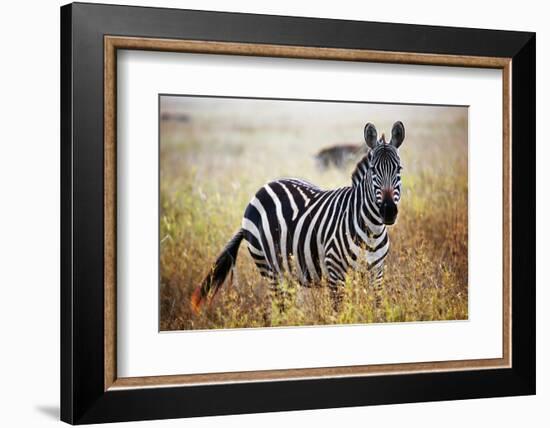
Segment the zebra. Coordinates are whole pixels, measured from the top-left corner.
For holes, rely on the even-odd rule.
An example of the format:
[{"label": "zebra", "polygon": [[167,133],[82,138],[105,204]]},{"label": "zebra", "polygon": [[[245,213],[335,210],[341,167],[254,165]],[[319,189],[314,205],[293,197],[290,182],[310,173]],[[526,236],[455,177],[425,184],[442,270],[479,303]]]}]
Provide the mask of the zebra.
[{"label": "zebra", "polygon": [[203,302],[214,297],[235,265],[239,247],[243,239],[247,241],[249,253],[261,275],[269,279],[272,291],[278,293],[282,277],[289,272],[296,276],[302,286],[310,286],[325,279],[333,295],[336,309],[341,298],[341,291],[348,269],[355,269],[361,261],[365,262],[375,288],[380,287],[383,278],[384,262],[389,250],[388,227],[396,222],[401,194],[401,162],[398,150],[405,138],[405,129],[402,122],[398,121],[393,124],[389,143],[383,133],[380,138],[374,125],[368,122],[364,128],[364,138],[369,152],[358,162],[352,174],[352,185],[331,190],[323,190],[313,184],[297,178],[285,178],[269,182],[259,189],[246,207],[240,228],[227,244],[202,282],[195,290],[191,298],[191,306],[194,312],[198,313]]}]

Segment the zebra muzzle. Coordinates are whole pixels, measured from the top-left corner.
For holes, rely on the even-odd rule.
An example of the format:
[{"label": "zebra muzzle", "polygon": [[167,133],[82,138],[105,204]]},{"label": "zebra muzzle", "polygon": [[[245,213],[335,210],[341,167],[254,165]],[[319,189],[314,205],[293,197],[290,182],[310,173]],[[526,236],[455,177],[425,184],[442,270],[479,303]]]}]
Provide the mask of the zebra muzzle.
[{"label": "zebra muzzle", "polygon": [[382,217],[384,224],[389,225],[393,225],[397,219],[398,210],[397,206],[393,200],[389,199],[384,199],[380,207],[380,213]]}]

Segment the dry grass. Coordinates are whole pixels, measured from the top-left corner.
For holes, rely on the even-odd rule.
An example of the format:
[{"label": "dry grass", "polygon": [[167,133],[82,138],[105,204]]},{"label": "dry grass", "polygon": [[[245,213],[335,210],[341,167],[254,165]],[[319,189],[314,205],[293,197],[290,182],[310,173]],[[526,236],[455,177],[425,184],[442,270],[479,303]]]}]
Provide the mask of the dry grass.
[{"label": "dry grass", "polygon": [[[162,107],[191,112],[189,123],[162,122],[161,126],[160,309],[160,330],[227,328],[464,319],[468,318],[468,288],[467,129],[466,112],[462,109],[392,106],[369,106],[367,112],[342,112],[342,117],[329,121],[317,117],[266,110],[252,118],[249,111],[207,108],[173,102]],[[268,180],[283,176],[299,176],[328,189],[349,184],[353,164],[344,170],[317,171],[312,155],[323,147],[340,141],[358,142],[365,121],[371,121],[388,133],[392,121],[402,119],[407,129],[407,137],[400,151],[403,163],[403,195],[397,224],[390,229],[391,250],[387,259],[384,286],[377,297],[370,286],[363,269],[349,273],[345,286],[345,296],[339,313],[333,311],[329,292],[322,286],[310,289],[300,287],[289,277],[283,282],[289,293],[285,310],[282,314],[266,292],[266,283],[261,278],[245,248],[241,244],[235,277],[226,283],[211,305],[199,315],[193,315],[190,309],[190,296],[225,244],[239,227],[244,209],[255,191]]]}]

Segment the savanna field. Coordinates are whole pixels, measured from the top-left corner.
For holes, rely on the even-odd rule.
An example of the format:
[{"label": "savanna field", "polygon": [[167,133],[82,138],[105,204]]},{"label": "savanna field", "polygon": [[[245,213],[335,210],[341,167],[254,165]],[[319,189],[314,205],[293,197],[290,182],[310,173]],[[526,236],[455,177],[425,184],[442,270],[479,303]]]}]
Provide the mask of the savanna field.
[{"label": "savanna field", "polygon": [[[161,102],[160,148],[160,330],[175,330],[424,321],[468,319],[468,176],[467,109],[460,107],[447,107],[248,100],[228,100],[179,97],[162,97]],[[267,291],[267,281],[260,276],[243,242],[240,248],[235,273],[226,282],[210,305],[206,305],[198,316],[191,311],[190,298],[227,242],[240,227],[244,209],[257,190],[267,182],[280,177],[299,177],[326,189],[350,185],[352,172],[359,157],[340,168],[319,169],[314,156],[322,148],[341,143],[364,144],[363,129],[366,122],[375,123],[379,133],[389,134],[395,120],[403,120],[407,136],[400,150],[402,165],[402,194],[397,223],[389,229],[391,247],[387,258],[383,287],[376,293],[366,277],[366,266],[348,273],[340,311],[334,312],[329,291],[322,285],[306,289],[288,276],[282,286],[288,291],[282,312]]]}]

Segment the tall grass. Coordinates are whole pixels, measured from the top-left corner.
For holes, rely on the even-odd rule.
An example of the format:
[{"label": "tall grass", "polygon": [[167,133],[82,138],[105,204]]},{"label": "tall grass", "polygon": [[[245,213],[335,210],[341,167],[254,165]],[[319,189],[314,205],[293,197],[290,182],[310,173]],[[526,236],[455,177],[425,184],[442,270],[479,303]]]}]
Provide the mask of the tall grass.
[{"label": "tall grass", "polygon": [[[161,122],[160,239],[160,329],[168,330],[284,326],[467,319],[468,315],[468,249],[467,130],[466,113],[463,109],[408,107],[378,109],[371,107],[375,119],[343,115],[332,122],[313,117],[278,114],[253,116],[226,109],[194,109],[187,104],[181,107],[174,103],[169,108],[183,108],[191,116],[188,123]],[[260,276],[245,247],[241,246],[234,277],[224,285],[212,303],[196,316],[190,310],[190,297],[225,244],[239,228],[245,207],[258,188],[268,181],[283,176],[298,176],[327,189],[349,184],[353,163],[343,170],[318,171],[312,155],[323,147],[346,137],[353,142],[361,142],[362,127],[367,119],[388,132],[394,120],[404,120],[407,136],[400,150],[403,164],[403,191],[397,224],[390,228],[390,252],[387,260],[383,288],[376,293],[367,278],[365,265],[349,273],[345,283],[343,301],[339,312],[333,311],[330,293],[322,284],[312,288],[300,287],[292,277],[284,278],[283,285],[287,291],[284,311],[279,310],[280,304],[267,293],[267,284]]]}]

